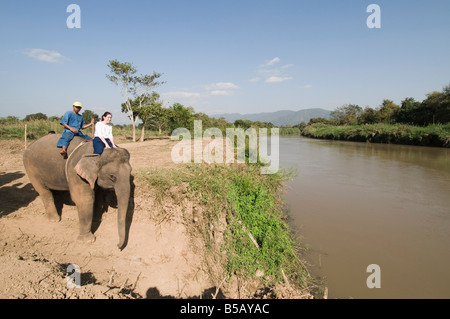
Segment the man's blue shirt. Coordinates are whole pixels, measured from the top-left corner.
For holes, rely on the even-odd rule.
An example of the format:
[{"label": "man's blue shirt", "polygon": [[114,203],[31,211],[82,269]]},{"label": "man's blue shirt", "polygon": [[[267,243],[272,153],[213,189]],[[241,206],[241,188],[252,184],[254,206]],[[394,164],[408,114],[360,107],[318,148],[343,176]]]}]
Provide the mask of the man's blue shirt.
[{"label": "man's blue shirt", "polygon": [[65,113],[60,123],[61,124],[65,123],[71,127],[76,129],[78,130],[82,129],[85,124],[84,125],[84,120],[81,114],[76,114],[72,111],[69,111]]},{"label": "man's blue shirt", "polygon": [[83,138],[87,140],[93,141],[91,137],[85,134],[80,131],[85,124],[83,118],[80,114],[76,114],[72,111],[67,111],[64,115],[60,123],[62,124],[64,123],[78,130],[77,134],[72,132],[69,129],[65,128],[63,133],[60,139],[58,140],[57,147],[61,147],[63,146],[67,147],[75,135]]}]

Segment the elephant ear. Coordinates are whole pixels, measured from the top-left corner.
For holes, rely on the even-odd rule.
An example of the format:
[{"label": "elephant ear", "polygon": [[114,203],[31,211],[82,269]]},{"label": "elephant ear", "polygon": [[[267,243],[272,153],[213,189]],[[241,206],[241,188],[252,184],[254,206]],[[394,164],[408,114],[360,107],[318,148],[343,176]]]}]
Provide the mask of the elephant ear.
[{"label": "elephant ear", "polygon": [[99,168],[99,162],[100,156],[97,154],[86,154],[79,160],[74,169],[78,175],[87,181],[90,185],[91,189],[94,189],[98,174]]}]

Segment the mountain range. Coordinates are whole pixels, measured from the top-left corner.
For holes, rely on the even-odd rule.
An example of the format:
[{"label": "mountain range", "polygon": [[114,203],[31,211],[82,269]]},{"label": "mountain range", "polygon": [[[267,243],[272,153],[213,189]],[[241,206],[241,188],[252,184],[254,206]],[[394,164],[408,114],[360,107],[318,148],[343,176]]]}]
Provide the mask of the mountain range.
[{"label": "mountain range", "polygon": [[227,121],[232,123],[238,120],[247,120],[265,122],[270,122],[277,126],[285,126],[294,125],[304,122],[308,123],[311,118],[321,117],[326,118],[330,118],[330,113],[331,111],[319,108],[313,108],[309,109],[305,109],[297,111],[287,110],[283,110],[272,112],[268,112],[247,114],[233,113],[216,114],[212,114],[209,116],[218,119],[223,117]]}]

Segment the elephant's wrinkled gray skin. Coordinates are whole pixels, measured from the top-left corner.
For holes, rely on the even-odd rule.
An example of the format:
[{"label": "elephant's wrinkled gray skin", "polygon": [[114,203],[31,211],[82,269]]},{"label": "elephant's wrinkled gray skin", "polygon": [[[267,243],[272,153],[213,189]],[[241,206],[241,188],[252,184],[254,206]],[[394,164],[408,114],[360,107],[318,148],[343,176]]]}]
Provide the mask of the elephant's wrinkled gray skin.
[{"label": "elephant's wrinkled gray skin", "polygon": [[67,159],[62,158],[56,146],[61,134],[50,134],[29,145],[24,154],[23,161],[28,176],[35,189],[39,194],[44,204],[48,218],[52,221],[59,221],[60,217],[55,206],[52,190],[63,191],[70,191],[70,195],[78,210],[80,231],[78,239],[84,242],[92,242],[96,240],[91,230],[95,197],[95,188],[114,189],[117,198],[118,208],[118,221],[119,239],[118,248],[123,248],[126,232],[126,217],[130,194],[130,181],[131,167],[129,163],[130,156],[128,150],[120,148],[105,149],[102,155],[94,155],[92,142],[87,142],[78,147],[84,140],[79,137],[74,137],[69,146]]}]

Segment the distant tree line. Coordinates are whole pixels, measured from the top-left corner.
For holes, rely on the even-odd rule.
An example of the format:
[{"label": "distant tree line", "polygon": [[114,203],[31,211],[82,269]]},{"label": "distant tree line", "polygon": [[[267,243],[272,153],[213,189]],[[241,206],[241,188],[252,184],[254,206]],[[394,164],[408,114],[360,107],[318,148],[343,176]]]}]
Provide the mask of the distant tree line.
[{"label": "distant tree line", "polygon": [[[186,128],[193,132],[194,128],[194,120],[201,120],[203,130],[214,127],[219,129],[225,134],[227,128],[242,128],[245,130],[251,127],[258,128],[272,128],[276,126],[269,122],[265,122],[245,120],[236,120],[233,124],[222,118],[213,118],[202,112],[196,113],[192,107],[187,107],[179,103],[175,103],[168,107],[163,107],[158,94],[154,93],[148,100],[144,99],[143,102],[137,99],[131,100],[131,108],[133,112],[134,122],[139,118],[143,123],[139,125],[142,131],[140,140],[143,140],[146,129],[153,130],[157,130],[161,135],[163,131],[169,133],[178,128]],[[122,103],[122,112],[128,112],[126,104]]]},{"label": "distant tree line", "polygon": [[[140,100],[137,98],[130,101],[131,109],[133,113],[133,120],[137,128],[141,130],[140,140],[143,142],[146,130],[157,131],[159,135],[165,134],[170,135],[172,131],[178,128],[186,128],[193,132],[195,120],[201,120],[203,130],[214,127],[220,129],[225,136],[227,128],[241,128],[245,130],[251,127],[256,128],[272,128],[276,126],[269,122],[252,121],[239,119],[232,123],[222,118],[213,118],[202,112],[197,113],[191,106],[187,107],[179,103],[175,103],[167,107],[163,107],[163,103],[159,99],[159,94],[153,92],[153,94],[147,98]],[[4,118],[0,118],[0,124],[15,124],[32,121],[49,121],[59,123],[62,116],[48,116],[42,113],[27,114],[22,120],[15,116],[8,116]],[[96,121],[100,121],[100,116],[91,110],[86,109],[81,113],[86,123],[90,122],[92,118]],[[124,102],[122,105],[122,112],[127,113],[129,112]],[[132,123],[127,125],[112,125],[119,128],[131,127]],[[136,124],[140,119],[142,123]]]},{"label": "distant tree line", "polygon": [[[144,139],[145,130],[157,130],[160,135],[164,132],[169,134],[177,128],[186,128],[192,131],[194,130],[194,120],[202,120],[202,125],[203,129],[211,127],[216,127],[224,131],[227,127],[234,126],[222,118],[218,119],[212,118],[203,113],[196,113],[192,107],[187,107],[179,103],[175,103],[168,107],[162,107],[163,103],[159,99],[159,95],[154,92],[148,99],[144,99],[142,103],[136,99],[130,101],[133,119],[134,123],[139,118],[142,122],[139,126],[141,129],[141,135],[140,140]],[[128,112],[127,106],[123,102],[122,107],[122,112]]]},{"label": "distant tree line", "polygon": [[[143,122],[136,127],[148,129],[155,129],[162,133],[163,131],[170,132],[177,128],[184,127],[189,129],[193,128],[194,120],[202,120],[202,124],[203,128],[209,128],[213,127],[221,129],[232,128],[240,128],[247,129],[251,127],[258,128],[272,128],[277,126],[269,122],[264,122],[238,119],[232,123],[227,121],[223,117],[218,119],[211,117],[204,113],[196,113],[193,107],[186,107],[178,102],[168,107],[163,107],[161,101],[159,101],[159,94],[152,92],[155,94],[150,98],[148,104],[145,100],[140,106],[137,100],[131,100],[133,115],[135,122],[139,119]],[[60,121],[62,116],[48,116],[42,113],[27,114],[22,120],[15,116],[8,116],[0,119],[0,123],[5,124],[15,124],[21,122],[40,120]],[[100,116],[94,112],[88,109],[81,112],[85,122],[89,122],[93,118],[96,122],[100,120]],[[122,106],[122,112],[126,113],[128,112],[123,103]],[[122,127],[127,125],[114,125]],[[151,107],[146,108],[142,105]]]},{"label": "distant tree line", "polygon": [[333,125],[350,125],[365,124],[386,123],[390,124],[399,123],[421,126],[426,126],[432,124],[444,124],[450,122],[450,85],[448,85],[440,92],[435,91],[426,95],[428,96],[421,103],[410,97],[404,99],[399,106],[392,101],[386,98],[378,108],[365,107],[364,109],[358,105],[352,104],[346,104],[339,107],[330,113],[332,119],[318,118],[314,118],[310,120],[308,124],[321,123]]}]

